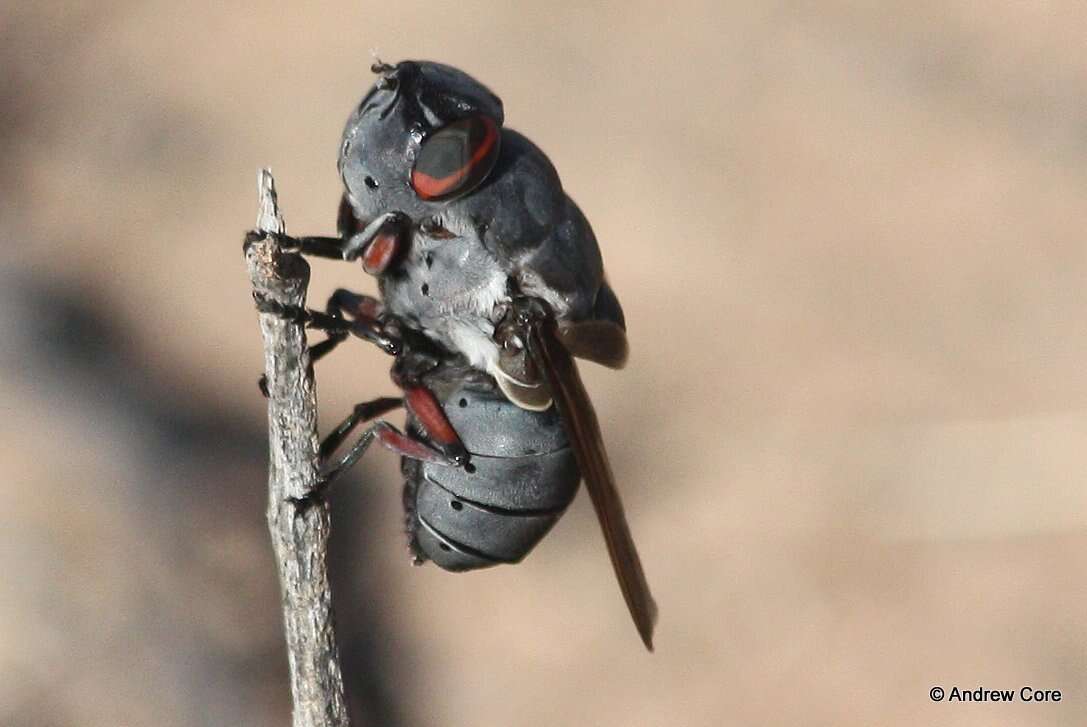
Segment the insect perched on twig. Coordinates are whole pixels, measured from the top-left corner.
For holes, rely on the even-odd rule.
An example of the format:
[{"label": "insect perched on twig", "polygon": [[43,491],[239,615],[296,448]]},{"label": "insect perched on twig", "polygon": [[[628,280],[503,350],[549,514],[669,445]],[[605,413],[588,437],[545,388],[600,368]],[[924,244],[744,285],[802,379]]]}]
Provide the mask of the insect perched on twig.
[{"label": "insect perched on twig", "polygon": [[[320,359],[351,334],[370,341],[394,356],[393,379],[404,395],[359,404],[322,444],[323,474],[329,480],[354,463],[374,440],[402,455],[408,533],[417,562],[428,560],[454,572],[519,561],[539,542],[573,499],[580,478],[586,481],[625,600],[644,643],[651,650],[656,611],[622,508],[593,407],[578,374],[575,356],[620,369],[627,359],[623,310],[604,276],[599,248],[586,218],[564,191],[549,158],[525,137],[503,126],[503,103],[484,86],[460,70],[437,63],[408,61],[373,66],[378,80],[347,121],[338,165],[345,186],[338,217],[339,236],[286,239],[283,243],[305,254],[355,261],[378,278],[381,300],[338,289],[324,312],[281,309],[259,300],[258,307],[328,332],[329,337],[311,348],[311,359]],[[407,427],[403,432],[383,420],[367,428],[339,460],[332,455],[359,425],[404,404],[408,410]]]}]

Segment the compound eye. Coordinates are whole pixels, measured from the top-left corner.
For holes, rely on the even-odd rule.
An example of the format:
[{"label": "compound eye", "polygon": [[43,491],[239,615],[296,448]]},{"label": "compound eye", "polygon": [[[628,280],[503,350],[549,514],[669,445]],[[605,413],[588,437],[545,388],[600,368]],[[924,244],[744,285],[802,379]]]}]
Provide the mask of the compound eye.
[{"label": "compound eye", "polygon": [[411,185],[421,199],[432,201],[440,201],[471,190],[481,183],[491,171],[498,157],[500,135],[496,122],[485,116],[475,116],[453,122],[432,133],[424,140],[411,173]]}]

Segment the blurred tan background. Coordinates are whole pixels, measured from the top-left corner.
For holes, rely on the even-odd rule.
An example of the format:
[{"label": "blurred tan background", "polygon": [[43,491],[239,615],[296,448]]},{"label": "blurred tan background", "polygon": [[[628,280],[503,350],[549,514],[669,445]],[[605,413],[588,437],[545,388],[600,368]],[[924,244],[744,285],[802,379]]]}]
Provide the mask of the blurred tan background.
[{"label": "blurred tan background", "polygon": [[[656,655],[644,654],[626,615],[585,495],[523,566],[461,576],[407,565],[395,458],[375,452],[334,496],[334,579],[348,685],[359,725],[1082,725],[1087,714],[1087,323],[1087,51],[1087,6],[1078,2],[765,3],[328,3],[324,4],[148,2],[5,3],[0,12],[0,458],[4,505],[0,513],[0,726],[288,725],[289,709],[275,578],[264,522],[264,404],[255,387],[262,354],[239,243],[255,216],[255,170],[274,169],[290,233],[331,233],[340,186],[334,165],[343,120],[371,82],[371,57],[442,59],[477,75],[505,100],[508,123],[544,147],[594,226],[629,320],[634,357],[624,373],[585,367],[661,614]],[[317,369],[325,427],[357,401],[390,391],[387,358],[357,342]],[[932,704],[930,686],[1062,689],[1061,704]],[[374,290],[357,267],[318,261],[310,294],[318,302],[339,285]]]}]

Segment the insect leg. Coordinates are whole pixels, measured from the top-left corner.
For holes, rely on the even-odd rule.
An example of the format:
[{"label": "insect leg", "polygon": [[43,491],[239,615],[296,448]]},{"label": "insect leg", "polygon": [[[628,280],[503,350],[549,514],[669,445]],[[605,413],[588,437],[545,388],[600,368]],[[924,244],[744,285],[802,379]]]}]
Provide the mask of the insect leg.
[{"label": "insect leg", "polygon": [[341,335],[331,335],[325,340],[317,343],[309,347],[310,361],[311,367],[313,363],[322,358],[336,348],[346,337]]},{"label": "insect leg", "polygon": [[360,294],[342,288],[336,290],[329,299],[326,309],[329,315],[340,318],[346,313],[353,322],[353,334],[376,345],[389,355],[397,355],[401,348],[401,343],[397,334],[388,328],[381,319],[383,305],[379,300],[371,296]]},{"label": "insect leg", "polygon": [[[328,331],[328,338],[309,347],[310,366],[333,350],[348,337],[348,333],[343,331]],[[258,381],[258,387],[266,399],[268,396],[266,375],[262,374]],[[331,298],[326,309],[330,315],[342,318],[339,308],[334,306]],[[304,318],[305,316],[292,312],[291,315],[297,318]],[[269,312],[279,313],[281,309],[277,309]],[[258,311],[262,307],[258,301]],[[390,345],[385,341],[386,346]]]},{"label": "insect leg", "polygon": [[331,481],[355,464],[375,440],[388,449],[404,457],[437,464],[450,465],[456,464],[439,451],[420,441],[402,432],[387,422],[379,421],[363,433],[347,453],[336,464],[322,467],[321,476],[324,481]]},{"label": "insect leg", "polygon": [[295,306],[288,306],[263,298],[256,298],[256,306],[259,312],[274,314],[285,320],[303,324],[308,328],[324,331],[332,338],[340,336],[353,335],[373,343],[390,355],[396,355],[400,350],[400,340],[378,322],[371,319],[365,319],[357,321],[350,320],[327,313]]},{"label": "insect leg", "polygon": [[296,251],[304,255],[318,257],[343,260],[343,249],[344,241],[339,237],[309,236],[296,238],[285,238],[283,242],[283,248],[288,251]]},{"label": "insect leg", "polygon": [[295,237],[263,231],[252,231],[246,234],[243,250],[247,250],[251,244],[270,235],[275,235],[279,241],[281,250],[285,252],[293,252],[311,256],[344,260],[343,250],[344,240],[336,237],[323,237],[319,236]]},{"label": "insect leg", "polygon": [[402,247],[402,237],[408,222],[406,216],[399,212],[387,212],[375,218],[359,232],[353,235],[344,242],[342,255],[344,260],[354,260],[361,255],[364,269],[371,274],[379,274],[385,271]]},{"label": "insect leg", "polygon": [[382,415],[403,405],[403,400],[398,398],[383,397],[371,401],[357,404],[352,411],[321,443],[319,455],[322,461],[327,459],[342,443],[347,436],[361,423]]},{"label": "insect leg", "polygon": [[371,296],[354,292],[343,288],[339,288],[333,292],[328,301],[326,310],[330,315],[341,316],[346,313],[356,320],[361,319],[371,320],[376,323],[383,310],[383,305],[380,300]]},{"label": "insect leg", "polygon": [[[410,343],[401,354],[397,356],[391,374],[393,381],[405,394],[405,405],[423,431],[423,435],[429,445],[441,452],[448,461],[459,466],[468,466],[469,454],[445,413],[438,399],[426,384],[426,375],[440,364],[435,350],[427,350],[425,340],[410,339]],[[410,329],[406,329],[404,334],[410,334]]]},{"label": "insect leg", "polygon": [[426,387],[419,385],[405,388],[405,405],[425,432],[428,444],[440,452],[447,461],[459,466],[467,466],[469,458],[468,452],[433,393]]},{"label": "insect leg", "polygon": [[[353,293],[344,289],[339,289],[330,297],[326,307],[326,314],[341,320],[345,311],[352,316],[352,333],[380,347],[385,352],[395,356],[398,350],[398,342],[395,336],[388,332],[377,318],[381,310],[381,302],[372,297]],[[347,338],[348,333],[344,332],[330,331],[327,339],[309,347],[311,365],[332,351]]]},{"label": "insect leg", "polygon": [[[338,290],[329,300],[327,313],[294,306],[286,306],[264,298],[255,298],[258,311],[274,314],[283,319],[304,324],[307,328],[321,330],[328,334],[328,338],[309,348],[311,364],[331,352],[351,334],[375,344],[387,354],[396,355],[400,353],[401,343],[398,337],[373,316],[367,314],[367,310],[372,309],[374,304],[380,305],[376,300],[367,296],[356,295],[344,290]],[[266,377],[262,375],[257,382],[263,396],[268,397]],[[346,308],[348,313],[359,313],[355,320],[343,319],[342,312]],[[344,305],[345,296],[355,296],[355,305],[351,307]]]}]

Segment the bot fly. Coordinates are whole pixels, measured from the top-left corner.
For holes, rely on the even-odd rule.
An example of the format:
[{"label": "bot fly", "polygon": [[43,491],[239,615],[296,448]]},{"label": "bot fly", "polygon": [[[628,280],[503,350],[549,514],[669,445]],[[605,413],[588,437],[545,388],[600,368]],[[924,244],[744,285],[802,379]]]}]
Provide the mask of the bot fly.
[{"label": "bot fly", "polygon": [[[593,406],[580,378],[574,357],[621,369],[628,351],[622,307],[604,276],[599,247],[587,219],[564,191],[550,159],[526,137],[505,127],[502,100],[458,68],[431,62],[405,61],[395,65],[375,64],[378,80],[350,116],[343,135],[338,166],[345,187],[338,214],[338,237],[290,240],[302,253],[359,261],[365,271],[377,277],[381,300],[339,290],[324,311],[278,311],[284,315],[302,315],[309,326],[327,331],[330,337],[312,348],[316,360],[351,334],[369,340],[395,356],[393,379],[404,395],[361,404],[322,444],[326,476],[330,479],[354,463],[374,440],[401,454],[408,533],[417,561],[431,560],[446,570],[466,570],[520,561],[559,519],[583,479],[592,500],[622,592],[643,641],[650,649],[656,610],[624,514]],[[332,460],[332,453],[363,423],[403,404],[408,412],[405,432],[382,420],[365,430],[342,458]]]}]

